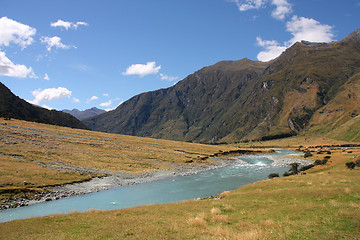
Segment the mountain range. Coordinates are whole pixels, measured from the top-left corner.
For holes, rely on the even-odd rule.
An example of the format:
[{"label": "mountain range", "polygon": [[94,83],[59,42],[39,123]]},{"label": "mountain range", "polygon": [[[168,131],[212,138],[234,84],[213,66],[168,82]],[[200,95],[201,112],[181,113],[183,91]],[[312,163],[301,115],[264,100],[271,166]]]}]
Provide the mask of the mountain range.
[{"label": "mountain range", "polygon": [[37,122],[55,125],[76,128],[84,129],[88,129],[83,123],[74,117],[69,114],[59,111],[54,110],[50,110],[37,106],[33,105],[13,94],[4,84],[0,82],[0,117],[10,118],[14,118],[24,120]]},{"label": "mountain range", "polygon": [[360,29],[350,34],[344,40],[328,43],[313,43],[304,41],[296,43],[285,51],[277,58],[269,62],[261,62],[244,59],[236,61],[223,61],[204,68],[190,75],[172,87],[140,94],[123,103],[114,110],[87,119],[82,122],[93,130],[139,136],[185,141],[212,143],[270,139],[302,134],[317,134],[351,141],[360,140],[360,103]]},{"label": "mountain range", "polygon": [[62,111],[70,114],[80,120],[83,120],[90,117],[93,117],[106,112],[105,110],[99,109],[95,107],[88,109],[81,111],[77,109],[67,110],[68,109],[62,110]]}]

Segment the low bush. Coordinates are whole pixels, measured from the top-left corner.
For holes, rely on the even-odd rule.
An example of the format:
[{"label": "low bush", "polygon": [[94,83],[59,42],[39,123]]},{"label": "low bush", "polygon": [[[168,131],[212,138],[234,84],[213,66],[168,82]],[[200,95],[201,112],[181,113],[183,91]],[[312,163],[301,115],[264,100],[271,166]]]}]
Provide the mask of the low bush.
[{"label": "low bush", "polygon": [[288,172],[285,172],[283,175],[283,177],[291,176],[292,174]]},{"label": "low bush", "polygon": [[348,162],[345,163],[347,164],[345,164],[347,168],[352,169],[354,169],[356,165],[356,163],[352,161]]},{"label": "low bush", "polygon": [[300,168],[300,172],[302,172],[312,168],[316,165],[313,164],[308,164],[310,165],[303,166]]},{"label": "low bush", "polygon": [[322,160],[316,160],[314,163],[314,165],[325,165],[328,161],[328,159],[324,159]]},{"label": "low bush", "polygon": [[304,154],[304,158],[310,157],[313,156],[310,151],[306,151]]},{"label": "low bush", "polygon": [[278,173],[272,173],[268,175],[268,178],[271,179],[278,177],[280,177]]}]

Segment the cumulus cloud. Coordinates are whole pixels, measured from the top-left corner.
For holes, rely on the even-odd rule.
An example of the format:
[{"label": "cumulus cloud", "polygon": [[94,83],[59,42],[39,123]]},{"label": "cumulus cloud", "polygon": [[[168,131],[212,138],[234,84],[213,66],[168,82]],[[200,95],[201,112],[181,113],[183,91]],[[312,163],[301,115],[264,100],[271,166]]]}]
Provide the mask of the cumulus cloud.
[{"label": "cumulus cloud", "polygon": [[333,27],[319,22],[313,19],[303,17],[293,16],[291,20],[286,23],[287,31],[291,33],[292,38],[281,45],[275,40],[263,40],[259,37],[257,37],[257,44],[265,49],[257,55],[258,61],[268,61],[277,57],[287,48],[299,41],[305,40],[312,42],[330,42],[334,40]]},{"label": "cumulus cloud", "polygon": [[64,21],[59,19],[57,22],[54,22],[49,25],[52,27],[56,27],[65,28],[66,30],[71,29],[75,29],[75,30],[80,26],[88,26],[89,24],[85,22],[76,22],[76,23]]},{"label": "cumulus cloud", "polygon": [[163,80],[170,81],[174,81],[178,80],[178,77],[169,76],[161,73],[159,74],[162,81]]},{"label": "cumulus cloud", "polygon": [[86,101],[86,103],[89,103],[93,101],[98,100],[98,97],[96,96],[92,96],[91,98]]},{"label": "cumulus cloud", "polygon": [[12,43],[19,45],[23,49],[27,47],[28,45],[32,44],[34,40],[33,37],[36,33],[36,29],[24,24],[15,21],[6,17],[2,17],[1,19],[0,17],[0,46],[9,46],[11,42]]},{"label": "cumulus cloud", "polygon": [[53,47],[57,49],[69,49],[71,46],[63,44],[61,41],[61,38],[57,36],[53,36],[55,37],[43,37],[40,39],[42,43],[46,44],[47,46],[47,50],[50,52]]},{"label": "cumulus cloud", "polygon": [[75,103],[79,103],[81,101],[78,99],[73,97],[73,102]]},{"label": "cumulus cloud", "polygon": [[14,64],[11,60],[6,57],[5,52],[0,51],[0,75],[11,77],[24,78],[28,77],[32,78],[36,78],[36,76],[31,67],[27,68],[25,65],[18,64]]},{"label": "cumulus cloud", "polygon": [[265,62],[275,58],[281,54],[282,52],[286,50],[286,47],[284,46],[280,46],[280,45],[277,41],[273,40],[263,40],[259,37],[257,37],[257,44],[265,49],[258,54],[257,57],[259,61],[263,61]]},{"label": "cumulus cloud", "polygon": [[157,74],[159,71],[161,67],[162,66],[156,66],[156,62],[154,61],[152,62],[148,62],[145,64],[133,64],[127,68],[125,72],[123,72],[123,75],[138,75],[141,77],[152,74]]},{"label": "cumulus cloud", "polygon": [[62,87],[57,87],[59,88],[53,88],[43,89],[45,90],[38,89],[33,91],[32,94],[34,96],[34,100],[30,101],[32,104],[38,105],[43,102],[66,97],[71,97],[72,92],[67,89]]},{"label": "cumulus cloud", "polygon": [[103,107],[107,107],[111,105],[112,104],[112,100],[109,100],[109,101],[98,104]]},{"label": "cumulus cloud", "polygon": [[285,0],[272,0],[272,4],[276,6],[276,8],[272,13],[272,17],[273,17],[280,20],[284,20],[286,16],[292,12],[292,5]]},{"label": "cumulus cloud", "polygon": [[[24,24],[15,21],[6,17],[2,17],[0,20],[0,47],[9,47],[11,43],[20,46],[22,50],[34,42],[33,36],[36,34],[36,29]],[[33,78],[37,78],[31,67],[26,67],[25,65],[13,63],[6,55],[4,51],[0,51],[0,75],[11,77],[25,78],[28,77]]]},{"label": "cumulus cloud", "polygon": [[313,42],[329,42],[334,40],[333,27],[325,24],[322,24],[314,19],[308,18],[303,17],[293,16],[291,21],[287,22],[286,26],[288,31],[293,35],[293,39],[289,40],[288,45],[291,45],[298,41],[305,40]]},{"label": "cumulus cloud", "polygon": [[233,0],[233,2],[235,2],[238,7],[239,11],[246,11],[252,9],[258,9],[264,5],[266,1],[267,0]]},{"label": "cumulus cloud", "polygon": [[253,9],[260,9],[261,7],[265,7],[268,2],[269,4],[269,2],[276,7],[273,11],[271,15],[274,18],[281,20],[285,19],[286,16],[292,12],[292,5],[286,0],[234,0],[231,2],[235,2],[240,12],[241,11],[247,11]]},{"label": "cumulus cloud", "polygon": [[46,80],[50,80],[50,79],[47,73],[46,72],[43,79]]}]

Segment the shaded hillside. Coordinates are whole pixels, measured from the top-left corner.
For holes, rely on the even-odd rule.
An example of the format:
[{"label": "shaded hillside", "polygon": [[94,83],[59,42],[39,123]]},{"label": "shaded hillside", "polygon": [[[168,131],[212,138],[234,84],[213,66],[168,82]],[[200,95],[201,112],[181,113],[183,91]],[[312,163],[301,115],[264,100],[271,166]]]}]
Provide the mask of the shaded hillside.
[{"label": "shaded hillside", "polygon": [[54,110],[49,110],[39,107],[35,106],[16,96],[7,88],[4,84],[0,83],[0,117],[9,117],[24,120],[50,124],[74,128],[87,129],[87,127],[77,119],[69,114],[62,112]]},{"label": "shaded hillside", "polygon": [[96,116],[106,112],[105,110],[99,109],[95,107],[92,107],[94,108],[83,110],[85,111],[81,111],[77,109],[67,110],[68,109],[62,110],[62,111],[70,114],[80,120],[83,120],[87,118]]},{"label": "shaded hillside", "polygon": [[[360,46],[359,29],[341,41],[327,44],[321,43],[300,42],[295,44],[276,59],[267,63],[253,61],[246,59],[235,61],[224,61],[202,69],[190,75],[172,87],[138,95],[125,102],[113,111],[88,119],[84,123],[94,130],[141,136],[179,140],[206,142],[217,142],[221,141],[230,142],[245,140],[278,138],[298,134],[316,132],[314,128],[309,128],[309,122],[322,126],[326,118],[319,121],[315,114],[335,99],[339,99],[339,95],[347,83],[350,90],[353,83],[350,79],[360,72]],[[339,104],[359,106],[358,101],[353,97]],[[340,115],[332,119],[326,119],[330,122],[337,121]],[[352,119],[344,117],[341,125]],[[336,125],[334,129],[341,126]]]}]

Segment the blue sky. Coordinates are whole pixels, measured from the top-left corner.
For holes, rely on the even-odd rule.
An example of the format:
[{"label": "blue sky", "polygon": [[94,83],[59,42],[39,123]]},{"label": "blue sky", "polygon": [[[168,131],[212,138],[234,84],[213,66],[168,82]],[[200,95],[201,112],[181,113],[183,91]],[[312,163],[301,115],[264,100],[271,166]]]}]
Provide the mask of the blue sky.
[{"label": "blue sky", "polygon": [[223,60],[236,60],[246,57],[253,60],[267,61],[274,58],[297,41],[303,40],[325,42],[343,39],[347,35],[360,27],[360,0],[160,0],[75,0],[50,1],[46,0],[0,0],[0,81],[18,96],[40,106],[61,110],[76,108],[82,110],[93,107],[105,109],[114,109],[122,102],[140,93],[169,87],[201,68]]}]

